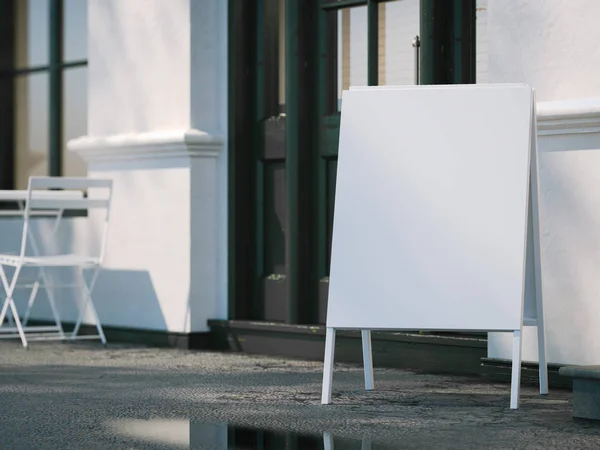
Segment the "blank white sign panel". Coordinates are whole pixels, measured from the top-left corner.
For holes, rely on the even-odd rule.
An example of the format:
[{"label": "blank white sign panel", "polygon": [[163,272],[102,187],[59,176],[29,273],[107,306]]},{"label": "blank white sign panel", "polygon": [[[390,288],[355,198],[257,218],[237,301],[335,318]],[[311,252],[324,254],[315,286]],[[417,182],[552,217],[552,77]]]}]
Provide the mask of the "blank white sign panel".
[{"label": "blank white sign panel", "polygon": [[455,86],[349,90],[343,93],[335,202],[327,323],[327,327],[347,329],[464,330],[508,331],[520,329],[522,323],[526,234],[529,186],[532,89],[524,85]]}]

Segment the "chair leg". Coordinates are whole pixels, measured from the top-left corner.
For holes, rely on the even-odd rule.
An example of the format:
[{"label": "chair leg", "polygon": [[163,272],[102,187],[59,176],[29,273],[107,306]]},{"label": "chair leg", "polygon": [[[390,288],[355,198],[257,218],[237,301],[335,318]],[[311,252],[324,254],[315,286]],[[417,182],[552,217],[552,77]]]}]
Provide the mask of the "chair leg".
[{"label": "chair leg", "polygon": [[4,269],[2,265],[0,265],[0,281],[2,285],[5,292],[5,299],[2,310],[0,313],[0,326],[2,326],[6,317],[9,305],[9,296],[10,298],[9,292],[10,288]]},{"label": "chair leg", "polygon": [[[48,287],[49,285],[45,267],[39,267],[39,272],[28,302],[28,306],[23,319],[23,325],[25,326],[29,319],[30,313],[36,298],[38,292],[41,278],[44,284],[44,289],[47,295],[56,325],[59,330],[60,335],[63,340],[65,339],[65,335],[57,308],[53,289]],[[39,255],[40,253],[35,236],[30,227],[28,229],[27,234],[30,244],[35,255]],[[60,222],[63,216],[63,211],[61,208],[55,219],[52,234],[51,233],[52,238],[56,238]],[[20,203],[20,208],[24,210],[24,205]]]},{"label": "chair leg", "polygon": [[28,303],[22,322],[23,326],[27,325],[33,306],[38,294],[40,285],[40,278],[42,281],[44,290],[46,293],[51,310],[54,318],[55,324],[57,326],[61,339],[65,340],[65,335],[56,304],[56,300],[53,289],[48,287],[50,283],[44,267],[39,267],[39,273],[31,292]]},{"label": "chair leg", "polygon": [[74,329],[72,335],[71,339],[76,339],[78,333],[86,311],[89,304],[90,309],[95,321],[97,330],[101,340],[102,344],[106,345],[106,339],[98,316],[92,300],[92,293],[99,275],[99,268],[96,268],[89,285],[86,283],[82,268],[78,267],[77,269],[79,281],[84,298],[84,302]]},{"label": "chair leg", "polygon": [[[55,322],[56,326],[58,327],[61,339],[65,339],[65,335],[64,332],[56,304],[56,298],[54,294],[54,289],[48,287],[50,284],[45,270],[42,266],[40,272],[44,285],[44,289],[46,293],[52,312]],[[39,282],[35,284],[39,286]]]},{"label": "chair leg", "polygon": [[8,299],[5,295],[4,298],[3,307],[6,307],[6,311],[3,311],[1,315],[0,326],[0,328],[3,324],[5,319],[7,322],[9,327],[14,327],[14,320],[12,314],[12,313],[9,307],[8,308],[9,304],[7,301]]},{"label": "chair leg", "polygon": [[10,301],[9,297],[5,297],[5,298],[2,309],[0,313],[0,327],[3,325],[5,317],[6,317],[10,302],[9,299]]},{"label": "chair leg", "polygon": [[10,308],[9,308],[6,313],[6,319],[10,327],[14,327],[14,319],[11,312]]},{"label": "chair leg", "polygon": [[31,310],[39,289],[39,282],[37,279],[32,289],[28,302],[27,308],[23,317],[23,321],[22,322],[24,326],[26,326],[28,322]]},{"label": "chair leg", "polygon": [[21,324],[16,307],[12,298],[11,296],[10,298],[10,305],[16,326],[20,337],[24,348],[28,348],[28,345],[25,334],[24,335],[24,330]]},{"label": "chair leg", "polygon": [[21,266],[17,266],[11,282],[9,283],[2,265],[0,265],[0,281],[1,281],[6,294],[6,298],[1,312],[0,313],[0,327],[2,324],[6,316],[9,307],[19,335],[24,348],[28,347],[27,340],[13,299],[13,295],[19,274],[21,270]]}]

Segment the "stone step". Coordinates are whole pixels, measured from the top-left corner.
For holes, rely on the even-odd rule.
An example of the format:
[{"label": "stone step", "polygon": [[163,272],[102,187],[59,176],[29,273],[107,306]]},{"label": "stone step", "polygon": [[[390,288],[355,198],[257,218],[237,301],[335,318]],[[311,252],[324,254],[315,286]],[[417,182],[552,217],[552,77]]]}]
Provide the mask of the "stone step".
[{"label": "stone step", "polygon": [[573,394],[573,417],[578,418],[596,420],[600,420],[600,365],[591,365],[589,366],[568,366],[559,368],[559,375],[572,378]]}]

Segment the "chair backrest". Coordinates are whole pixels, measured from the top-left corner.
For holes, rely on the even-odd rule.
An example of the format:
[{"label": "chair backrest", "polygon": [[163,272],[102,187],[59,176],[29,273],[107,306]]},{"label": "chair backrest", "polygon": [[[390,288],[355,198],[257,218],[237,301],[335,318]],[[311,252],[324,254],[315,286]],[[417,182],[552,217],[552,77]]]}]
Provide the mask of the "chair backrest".
[{"label": "chair backrest", "polygon": [[54,213],[56,217],[55,232],[65,210],[71,210],[88,211],[94,209],[104,209],[106,213],[105,218],[99,258],[103,259],[110,215],[110,208],[113,184],[112,180],[81,177],[46,177],[34,176],[29,179],[24,211],[24,225],[21,249],[21,256],[25,256],[29,227],[29,219],[32,212],[42,210]]},{"label": "chair backrest", "polygon": [[[28,192],[28,197],[26,203],[26,212],[37,209],[56,209],[63,210],[67,209],[76,210],[88,210],[94,208],[109,208],[112,186],[112,180],[98,179],[93,179],[81,177],[31,177],[29,181]],[[84,198],[84,191],[87,192],[94,188],[106,188],[108,191],[108,195],[101,199]]]}]

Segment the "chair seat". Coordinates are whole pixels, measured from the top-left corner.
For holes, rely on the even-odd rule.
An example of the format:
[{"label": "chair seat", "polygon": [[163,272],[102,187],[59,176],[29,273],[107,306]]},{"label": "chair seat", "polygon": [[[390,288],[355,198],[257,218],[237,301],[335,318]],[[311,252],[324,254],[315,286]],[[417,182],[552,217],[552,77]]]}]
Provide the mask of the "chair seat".
[{"label": "chair seat", "polygon": [[[57,267],[76,267],[95,266],[99,264],[99,259],[91,257],[69,254],[63,254],[65,255],[42,256],[37,257],[33,256],[25,256],[22,261],[23,266],[27,266],[48,267],[52,266]],[[0,254],[0,265],[17,266],[21,264],[21,260],[20,255]]]}]

